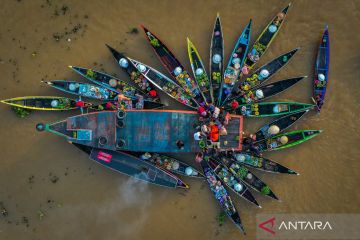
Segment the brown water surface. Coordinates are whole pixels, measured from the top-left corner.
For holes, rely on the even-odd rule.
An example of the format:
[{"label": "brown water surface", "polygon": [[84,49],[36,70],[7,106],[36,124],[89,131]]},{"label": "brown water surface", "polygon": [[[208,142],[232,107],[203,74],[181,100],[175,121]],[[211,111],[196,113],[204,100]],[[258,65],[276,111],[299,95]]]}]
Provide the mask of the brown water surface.
[{"label": "brown water surface", "polygon": [[[301,50],[288,66],[275,76],[272,81],[300,75],[309,75],[308,79],[272,100],[292,100],[310,103],[315,54],[325,23],[329,24],[331,43],[331,62],[330,83],[325,105],[320,116],[311,112],[291,129],[324,129],[323,133],[312,140],[291,149],[264,154],[269,157],[301,173],[300,177],[257,173],[283,201],[277,202],[254,193],[263,208],[258,209],[241,199],[234,198],[248,235],[244,238],[228,219],[220,228],[216,218],[220,210],[205,182],[191,179],[183,179],[192,186],[189,191],[165,189],[140,183],[104,168],[88,160],[84,154],[56,135],[35,132],[35,124],[39,122],[50,122],[66,118],[80,112],[51,113],[47,112],[35,112],[26,119],[18,119],[8,106],[1,105],[1,139],[0,200],[9,213],[6,217],[0,216],[0,239],[170,239],[255,239],[255,216],[259,213],[360,213],[359,172],[359,130],[360,54],[359,49],[360,1],[344,0],[301,1],[295,0],[282,29],[258,66],[291,49],[301,46]],[[69,69],[67,65],[77,65],[107,71],[127,80],[103,43],[107,43],[135,58],[165,72],[141,32],[137,34],[126,33],[142,23],[159,36],[189,69],[185,38],[189,36],[208,66],[210,37],[216,13],[220,12],[225,39],[225,51],[227,59],[238,36],[251,17],[254,22],[252,36],[252,42],[276,13],[288,3],[282,0],[187,1],[102,1],[40,0],[24,1],[4,0],[0,9],[0,67],[1,79],[0,98],[37,95],[63,95],[56,90],[46,87],[40,80],[69,79],[85,81]],[[246,120],[246,130],[251,132],[270,119]],[[173,108],[182,107],[166,97],[162,99]],[[192,155],[178,157],[192,163]]]}]

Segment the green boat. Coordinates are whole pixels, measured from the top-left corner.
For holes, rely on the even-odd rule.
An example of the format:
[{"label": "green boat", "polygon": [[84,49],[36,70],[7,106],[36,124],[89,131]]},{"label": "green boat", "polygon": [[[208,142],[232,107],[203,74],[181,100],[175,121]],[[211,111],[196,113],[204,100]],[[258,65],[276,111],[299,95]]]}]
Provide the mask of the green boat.
[{"label": "green boat", "polygon": [[292,147],[299,144],[311,139],[316,136],[320,134],[323,130],[296,130],[298,131],[294,131],[281,134],[275,136],[271,138],[260,141],[256,143],[255,144],[261,152],[268,151],[278,150],[287,148]]},{"label": "green boat", "polygon": [[268,117],[284,115],[290,114],[314,108],[314,105],[305,103],[291,102],[259,102],[261,103],[247,104],[243,105],[239,105],[235,110],[229,107],[225,108],[227,110],[238,115],[249,117]]},{"label": "green boat", "polygon": [[207,103],[213,103],[212,88],[212,86],[209,79],[202,61],[198,52],[194,45],[190,40],[191,39],[187,38],[188,48],[188,53],[191,66],[195,79]]},{"label": "green boat", "polygon": [[308,112],[309,112],[309,110],[305,110],[305,111],[298,112],[281,117],[270,123],[266,124],[259,129],[255,134],[256,138],[256,141],[260,141],[264,139],[270,138],[282,132],[291,126],[297,121],[304,115]]},{"label": "green boat", "polygon": [[[25,97],[18,97],[9,99],[1,100],[2,103],[7,104],[13,107],[15,107],[32,110],[56,111],[71,110],[81,108],[76,105],[77,101],[76,100],[64,97],[52,96],[27,96]],[[92,106],[92,104],[84,102],[84,108]]]},{"label": "green boat", "polygon": [[299,175],[299,174],[292,170],[272,160],[257,156],[251,154],[246,152],[236,151],[223,151],[225,152],[221,152],[221,156],[227,158],[229,158],[236,162],[258,170],[273,173],[277,173],[294,174]]}]

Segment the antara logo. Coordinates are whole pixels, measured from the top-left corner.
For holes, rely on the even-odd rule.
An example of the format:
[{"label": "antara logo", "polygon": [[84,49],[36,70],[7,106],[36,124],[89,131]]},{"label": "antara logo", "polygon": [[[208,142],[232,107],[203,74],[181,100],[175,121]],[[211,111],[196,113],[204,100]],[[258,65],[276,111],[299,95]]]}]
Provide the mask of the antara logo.
[{"label": "antara logo", "polygon": [[266,221],[259,224],[259,228],[260,228],[273,235],[275,235],[275,231],[273,230],[275,226],[275,217],[272,218]]},{"label": "antara logo", "polygon": [[325,222],[325,223],[321,221],[312,221],[314,222],[308,221],[287,221],[289,222],[282,221],[279,227],[279,230],[332,230],[332,227],[328,221]]},{"label": "antara logo", "polygon": [[294,230],[298,231],[311,230],[315,231],[318,230],[331,230],[333,229],[331,225],[327,220],[326,222],[320,221],[281,221],[280,225],[276,228],[276,221],[275,217],[273,217],[259,224],[258,227],[271,234],[274,235],[276,234],[276,230],[289,231]]}]

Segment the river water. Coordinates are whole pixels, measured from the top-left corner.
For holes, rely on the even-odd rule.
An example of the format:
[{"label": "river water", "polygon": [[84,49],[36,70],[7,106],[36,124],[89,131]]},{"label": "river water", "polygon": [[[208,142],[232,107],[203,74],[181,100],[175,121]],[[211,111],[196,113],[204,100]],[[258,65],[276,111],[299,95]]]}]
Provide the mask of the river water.
[{"label": "river water", "polygon": [[[7,217],[0,215],[0,239],[200,239],[255,239],[256,229],[255,216],[260,213],[360,213],[360,195],[356,184],[360,184],[359,169],[359,133],[358,126],[360,79],[360,54],[356,46],[360,41],[360,34],[356,32],[360,23],[360,1],[342,0],[303,1],[295,0],[280,32],[257,66],[262,64],[283,53],[299,46],[301,50],[286,67],[271,80],[273,81],[300,75],[310,76],[290,90],[270,100],[290,100],[310,103],[315,55],[325,23],[329,25],[331,44],[330,84],[321,116],[311,111],[291,129],[324,129],[323,133],[312,140],[290,149],[264,154],[269,158],[279,162],[299,172],[301,176],[290,176],[266,174],[255,171],[260,178],[267,182],[282,202],[278,202],[253,193],[264,208],[258,209],[241,199],[233,197],[248,234],[245,238],[228,219],[221,227],[216,220],[220,210],[205,182],[191,179],[183,179],[191,186],[190,190],[170,190],[140,183],[104,168],[88,160],[84,154],[56,135],[35,132],[35,124],[39,122],[52,122],[79,113],[75,112],[54,113],[46,112],[35,112],[25,119],[18,119],[8,106],[0,105],[1,157],[0,180],[0,201],[8,212]],[[190,70],[186,47],[186,37],[190,36],[207,66],[211,33],[216,14],[220,12],[225,40],[225,53],[227,59],[238,36],[249,19],[253,18],[252,42],[276,13],[289,2],[281,0],[192,1],[188,0],[176,1],[70,1],[40,0],[26,1],[4,0],[0,12],[0,63],[1,81],[0,95],[2,99],[19,96],[62,95],[54,89],[50,89],[39,81],[43,80],[66,79],[83,80],[68,68],[68,64],[96,68],[127,79],[103,44],[107,43],[135,58],[165,72],[141,32],[132,34],[128,31],[142,23],[160,37],[184,64]],[[245,128],[249,133],[271,119],[246,119]],[[181,109],[178,104],[166,97],[161,98],[174,109]],[[181,159],[194,164],[192,155],[180,155]]]}]

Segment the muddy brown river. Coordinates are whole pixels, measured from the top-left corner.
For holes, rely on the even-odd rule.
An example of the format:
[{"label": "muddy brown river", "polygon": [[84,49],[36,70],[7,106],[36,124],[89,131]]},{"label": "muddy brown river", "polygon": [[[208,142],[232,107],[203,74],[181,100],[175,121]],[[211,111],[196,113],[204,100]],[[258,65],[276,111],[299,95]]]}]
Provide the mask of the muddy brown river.
[{"label": "muddy brown river", "polygon": [[[35,130],[36,123],[60,120],[80,112],[34,112],[25,119],[20,119],[3,103],[0,107],[1,157],[0,180],[0,201],[8,212],[7,216],[0,215],[0,239],[8,240],[37,239],[104,239],[165,239],[169,240],[198,239],[256,239],[256,214],[264,213],[360,213],[360,194],[356,185],[360,183],[359,164],[359,131],[360,53],[357,47],[360,41],[360,1],[344,0],[294,0],[285,22],[276,38],[257,66],[261,65],[279,55],[300,45],[301,51],[271,81],[302,75],[310,76],[284,93],[270,100],[289,100],[311,103],[315,55],[325,24],[329,25],[331,48],[330,82],[325,103],[321,115],[311,112],[290,129],[324,129],[323,133],[311,140],[293,148],[263,155],[293,169],[302,175],[298,176],[277,175],[253,171],[267,183],[282,201],[278,202],[254,193],[263,208],[259,209],[232,195],[248,235],[244,237],[228,219],[220,227],[217,218],[221,209],[204,181],[182,178],[192,187],[188,190],[173,190],[145,184],[104,168],[89,160],[86,155],[66,142],[63,138],[47,133],[40,133]],[[160,37],[186,67],[190,69],[186,46],[186,37],[190,36],[208,68],[210,38],[216,13],[220,12],[225,40],[225,53],[227,59],[239,34],[251,18],[253,19],[252,42],[278,11],[287,5],[288,1],[280,0],[189,1],[138,1],[12,0],[3,0],[0,9],[0,99],[22,96],[59,95],[63,94],[42,84],[40,80],[70,79],[86,81],[69,69],[67,65],[76,65],[105,71],[124,79],[128,79],[118,66],[104,44],[109,44],[132,57],[165,72],[138,26],[143,24]],[[272,119],[246,119],[245,128],[249,133]],[[186,109],[165,96],[161,96],[164,102],[170,105],[169,109]],[[198,167],[193,160],[194,156],[190,154],[176,156]],[[133,27],[139,28],[139,33],[129,33]]]}]

